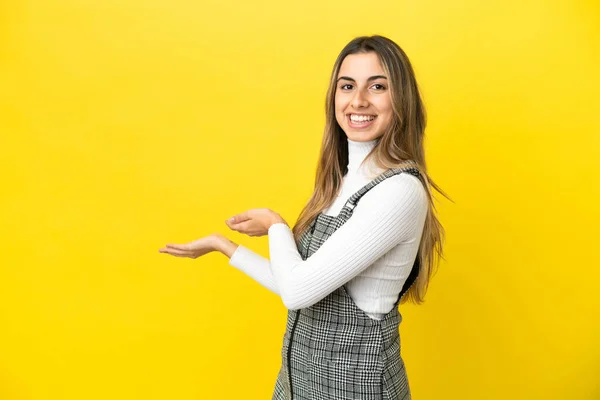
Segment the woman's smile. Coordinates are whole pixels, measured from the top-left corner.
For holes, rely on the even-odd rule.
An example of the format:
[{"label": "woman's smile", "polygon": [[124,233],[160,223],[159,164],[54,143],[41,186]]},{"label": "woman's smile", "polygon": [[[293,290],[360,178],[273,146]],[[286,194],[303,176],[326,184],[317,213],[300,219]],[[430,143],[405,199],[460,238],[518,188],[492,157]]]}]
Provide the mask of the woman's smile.
[{"label": "woman's smile", "polygon": [[376,115],[360,114],[356,114],[348,114],[347,117],[348,124],[351,128],[358,129],[363,129],[370,126],[377,117]]}]

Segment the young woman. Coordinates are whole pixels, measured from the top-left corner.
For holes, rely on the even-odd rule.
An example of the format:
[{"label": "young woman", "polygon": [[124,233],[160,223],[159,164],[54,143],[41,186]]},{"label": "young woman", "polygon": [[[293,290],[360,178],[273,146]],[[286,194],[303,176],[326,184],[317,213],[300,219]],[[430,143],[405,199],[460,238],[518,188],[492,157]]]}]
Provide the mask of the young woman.
[{"label": "young woman", "polygon": [[315,400],[350,399],[410,399],[410,391],[404,364],[400,354],[399,325],[402,319],[398,309],[399,303],[409,300],[417,304],[422,303],[430,279],[442,253],[444,231],[435,215],[431,187],[446,196],[427,174],[423,144],[426,116],[412,67],[405,53],[396,43],[383,36],[357,37],[344,47],[334,65],[326,100],[326,123],[313,193],[292,230],[278,213],[266,208],[248,210],[225,221],[230,229],[252,236],[268,235],[270,259],[265,258],[217,233],[186,244],[170,244],[159,251],[176,256],[195,258],[216,250],[231,258],[228,262],[280,296],[288,311],[287,325],[283,340],[282,363],[275,385],[273,399]]}]

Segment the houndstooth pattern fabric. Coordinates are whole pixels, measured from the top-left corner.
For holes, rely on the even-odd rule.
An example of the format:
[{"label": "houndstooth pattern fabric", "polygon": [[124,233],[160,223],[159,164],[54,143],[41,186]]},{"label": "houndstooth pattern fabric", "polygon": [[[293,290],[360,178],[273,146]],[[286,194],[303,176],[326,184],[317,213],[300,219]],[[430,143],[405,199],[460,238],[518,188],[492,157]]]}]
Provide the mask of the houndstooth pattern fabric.
[{"label": "houndstooth pattern fabric", "polygon": [[[410,400],[411,396],[404,363],[400,355],[399,325],[402,319],[397,307],[402,297],[416,278],[418,271],[418,257],[393,309],[381,320],[374,320],[356,305],[343,285],[312,306],[298,310],[289,310],[283,342],[281,368],[278,374],[272,400]],[[406,172],[421,177],[416,167],[408,167],[389,169],[377,177],[351,196],[337,216],[330,216],[322,213],[317,216],[307,231],[299,238],[298,249],[304,260],[311,256],[331,235],[351,217],[353,209],[362,196],[382,181],[394,175]]]}]

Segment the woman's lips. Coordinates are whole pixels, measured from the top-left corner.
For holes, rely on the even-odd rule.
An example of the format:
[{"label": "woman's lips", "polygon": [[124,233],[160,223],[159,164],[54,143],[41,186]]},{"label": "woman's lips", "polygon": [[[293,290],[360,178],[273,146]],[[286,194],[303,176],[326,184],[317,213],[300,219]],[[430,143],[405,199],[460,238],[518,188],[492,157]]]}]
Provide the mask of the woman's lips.
[{"label": "woman's lips", "polygon": [[349,126],[356,129],[361,129],[369,127],[372,123],[376,120],[377,116],[374,116],[373,120],[361,122],[353,122],[350,118],[350,114],[346,116]]}]

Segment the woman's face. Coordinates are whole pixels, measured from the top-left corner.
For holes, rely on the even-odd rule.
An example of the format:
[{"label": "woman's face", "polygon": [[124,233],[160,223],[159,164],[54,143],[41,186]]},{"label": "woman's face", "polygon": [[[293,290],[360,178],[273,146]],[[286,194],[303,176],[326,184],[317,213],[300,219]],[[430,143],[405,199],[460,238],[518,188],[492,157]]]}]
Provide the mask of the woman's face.
[{"label": "woman's face", "polygon": [[351,141],[368,141],[380,137],[391,122],[393,113],[390,93],[386,76],[376,53],[370,52],[366,53],[351,54],[345,57],[341,65],[337,78],[335,97],[335,108],[336,120]]}]

